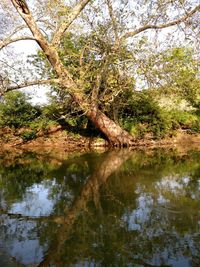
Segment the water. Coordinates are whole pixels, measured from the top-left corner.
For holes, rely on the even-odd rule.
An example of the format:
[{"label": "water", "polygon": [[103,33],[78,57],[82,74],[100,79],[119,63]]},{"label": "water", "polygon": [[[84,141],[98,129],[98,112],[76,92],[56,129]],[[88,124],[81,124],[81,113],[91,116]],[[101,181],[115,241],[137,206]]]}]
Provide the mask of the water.
[{"label": "water", "polygon": [[7,267],[36,266],[40,267],[85,266],[132,266],[139,267],[153,266],[196,267],[200,265],[200,153],[194,151],[186,154],[163,150],[154,150],[146,152],[114,151],[102,153],[91,153],[59,156],[58,154],[42,156],[32,153],[27,153],[19,155],[6,155],[1,157],[0,162],[0,266]]}]

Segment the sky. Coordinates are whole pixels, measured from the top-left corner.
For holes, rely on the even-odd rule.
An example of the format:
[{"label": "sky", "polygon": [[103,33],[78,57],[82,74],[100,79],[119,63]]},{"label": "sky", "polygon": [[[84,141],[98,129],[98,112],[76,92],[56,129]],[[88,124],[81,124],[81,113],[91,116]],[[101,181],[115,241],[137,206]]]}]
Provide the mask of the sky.
[{"label": "sky", "polygon": [[[35,104],[39,104],[41,105],[49,103],[46,95],[46,93],[50,91],[48,90],[47,86],[33,86],[35,87],[31,87],[27,88],[21,90],[26,93],[30,94],[31,98],[31,103]],[[29,56],[37,53],[37,47],[38,49],[36,42],[32,41],[20,41],[14,44],[13,45],[14,50],[16,50],[19,54],[23,55],[24,59],[26,59],[28,55]]]}]

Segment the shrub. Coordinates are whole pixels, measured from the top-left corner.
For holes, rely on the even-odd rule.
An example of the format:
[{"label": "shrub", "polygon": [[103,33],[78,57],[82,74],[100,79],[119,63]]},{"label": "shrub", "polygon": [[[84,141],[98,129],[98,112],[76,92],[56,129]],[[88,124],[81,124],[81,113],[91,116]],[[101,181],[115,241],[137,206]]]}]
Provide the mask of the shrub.
[{"label": "shrub", "polygon": [[189,131],[187,132],[192,133],[200,133],[200,117],[198,117],[198,119],[194,121],[193,122],[191,127]]},{"label": "shrub", "polygon": [[21,92],[17,91],[18,92],[8,92],[4,97],[0,104],[0,126],[7,126],[17,128],[21,127],[25,127],[38,116],[40,112],[38,108],[34,107],[28,102],[29,98],[28,96]]},{"label": "shrub", "polygon": [[36,138],[36,132],[34,131],[27,130],[25,131],[20,134],[20,137],[24,140],[22,141],[26,142],[30,140],[32,140]]},{"label": "shrub", "polygon": [[147,93],[139,92],[133,94],[128,101],[127,105],[124,109],[120,110],[120,121],[124,128],[130,132],[137,137],[142,138],[148,133],[152,133],[154,138],[161,138],[165,136],[172,128],[172,122],[170,117],[168,113],[161,109],[156,101]]},{"label": "shrub", "polygon": [[143,138],[149,135],[156,139],[162,138],[168,135],[174,135],[176,129],[187,129],[191,133],[200,133],[200,116],[198,112],[190,111],[184,111],[175,109],[170,111],[160,107],[156,101],[153,98],[148,91],[144,92],[136,92],[129,96],[126,106],[121,107],[119,112],[120,124],[133,135],[137,138]]},{"label": "shrub", "polygon": [[195,114],[191,112],[189,112],[178,110],[173,110],[169,112],[172,121],[174,125],[178,127],[178,126],[182,128],[186,128],[186,129],[191,127],[193,123],[198,120],[198,116]]},{"label": "shrub", "polygon": [[30,128],[33,130],[37,132],[41,131],[45,132],[49,132],[48,131],[50,127],[55,125],[56,127],[57,123],[55,121],[49,120],[49,119],[42,116],[40,116],[30,123]]}]

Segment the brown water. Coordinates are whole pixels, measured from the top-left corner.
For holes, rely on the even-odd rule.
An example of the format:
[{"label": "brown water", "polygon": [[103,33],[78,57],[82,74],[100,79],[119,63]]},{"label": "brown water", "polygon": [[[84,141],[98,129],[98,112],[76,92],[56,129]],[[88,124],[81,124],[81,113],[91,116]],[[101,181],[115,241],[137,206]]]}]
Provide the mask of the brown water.
[{"label": "brown water", "polygon": [[85,266],[153,266],[196,267],[200,265],[200,152],[195,151],[182,155],[174,151],[154,150],[150,152],[113,151],[99,154],[93,153],[60,156],[58,155],[45,156],[29,153],[16,156],[8,155],[0,159],[0,266],[5,267],[36,266],[40,267]]}]

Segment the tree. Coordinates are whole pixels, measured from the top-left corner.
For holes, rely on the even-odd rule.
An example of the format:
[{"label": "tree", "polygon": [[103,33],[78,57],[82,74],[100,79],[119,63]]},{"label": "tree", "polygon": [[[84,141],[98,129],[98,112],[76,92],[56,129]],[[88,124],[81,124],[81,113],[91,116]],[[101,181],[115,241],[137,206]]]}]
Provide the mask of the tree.
[{"label": "tree", "polygon": [[180,47],[174,47],[172,48],[153,55],[147,59],[143,59],[140,64],[142,67],[142,74],[144,75],[144,79],[149,82],[149,88],[153,89],[159,88],[159,90],[172,95],[176,97],[178,96],[183,99],[189,102],[192,107],[199,109],[200,101],[200,81],[199,76],[200,72],[199,65],[199,57],[195,53],[195,51],[191,48],[178,46]]},{"label": "tree", "polygon": [[6,126],[18,128],[18,127],[22,127],[26,126],[37,117],[41,114],[40,113],[39,110],[35,107],[34,107],[28,102],[29,98],[24,94],[22,92],[18,91],[19,92],[10,92],[6,94],[3,100],[0,104],[0,126]]},{"label": "tree", "polygon": [[[116,56],[120,55],[121,47],[134,47],[133,37],[146,32],[148,30],[154,30],[158,31],[165,28],[180,26],[189,26],[189,33],[198,34],[198,24],[196,20],[198,17],[200,5],[195,5],[196,1],[193,2],[189,1],[151,1],[134,1],[106,0],[102,2],[97,1],[83,0],[78,1],[71,6],[67,5],[65,1],[46,1],[42,4],[40,1],[36,2],[38,10],[33,11],[30,3],[30,8],[25,0],[11,0],[14,9],[10,7],[8,1],[3,1],[1,5],[4,10],[9,8],[9,13],[16,17],[16,11],[24,23],[19,22],[19,24],[13,19],[14,24],[18,24],[16,29],[8,36],[3,38],[0,44],[1,49],[12,43],[22,40],[32,40],[36,41],[50,65],[54,76],[48,75],[49,80],[39,79],[35,81],[27,81],[14,85],[12,82],[3,92],[17,89],[37,84],[55,84],[69,93],[80,108],[90,121],[102,132],[112,145],[121,146],[127,146],[133,144],[133,137],[105,114],[99,105],[98,99],[103,77],[106,69],[110,66],[113,59],[114,54],[117,60],[111,64],[118,66],[120,62]],[[94,83],[89,96],[85,93],[84,86],[84,75],[78,76],[70,72],[69,68],[63,64],[60,54],[63,39],[70,30],[71,25],[79,16],[79,21],[83,27],[87,28],[90,33],[93,32],[96,40],[98,40],[103,47],[104,54],[100,53],[101,47],[93,52],[92,58],[90,53],[90,61],[95,61],[99,58],[101,62],[99,70],[96,74]],[[88,46],[84,45],[81,50],[79,65],[80,72],[83,70],[82,65],[85,59],[85,52],[93,50],[88,42]],[[24,30],[24,28],[29,28],[29,34]],[[76,31],[82,31],[79,27]],[[42,13],[43,16],[36,13]],[[21,30],[22,35],[19,34]]]}]

